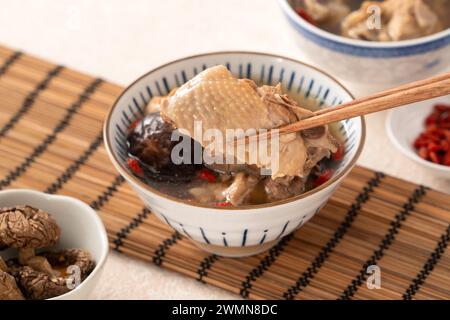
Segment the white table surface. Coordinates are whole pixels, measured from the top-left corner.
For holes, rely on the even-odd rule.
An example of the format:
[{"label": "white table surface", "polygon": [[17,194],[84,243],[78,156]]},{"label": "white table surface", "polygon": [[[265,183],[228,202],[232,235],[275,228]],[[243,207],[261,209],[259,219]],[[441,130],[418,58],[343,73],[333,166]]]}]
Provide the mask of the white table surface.
[{"label": "white table surface", "polygon": [[[175,59],[194,54],[223,50],[247,50],[273,53],[308,61],[290,37],[285,20],[275,0],[71,0],[0,0],[0,43],[44,58],[93,75],[99,76],[125,86],[148,70]],[[239,299],[236,295],[146,263],[111,252],[100,284],[92,294],[92,299]],[[450,190],[450,182],[431,176],[419,166],[403,156],[389,143],[384,127],[385,113],[367,117],[368,133],[365,147],[358,164],[415,182],[424,184],[439,190]],[[349,83],[348,88],[357,96],[364,93]]]}]

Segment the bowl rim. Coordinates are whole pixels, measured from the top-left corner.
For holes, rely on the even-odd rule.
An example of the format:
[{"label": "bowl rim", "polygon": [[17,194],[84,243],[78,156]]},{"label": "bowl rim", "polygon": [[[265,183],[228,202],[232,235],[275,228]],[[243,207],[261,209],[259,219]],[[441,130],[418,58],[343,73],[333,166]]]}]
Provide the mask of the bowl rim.
[{"label": "bowl rim", "polygon": [[76,198],[63,195],[51,194],[31,189],[21,188],[19,189],[9,189],[0,191],[1,195],[15,194],[20,193],[26,195],[34,195],[39,198],[41,198],[45,201],[63,201],[75,203],[77,205],[82,207],[88,214],[94,222],[97,230],[96,234],[98,235],[102,252],[92,272],[74,289],[64,294],[47,299],[45,300],[58,300],[70,298],[71,296],[75,294],[88,284],[87,283],[93,279],[95,275],[99,273],[104,266],[108,257],[109,251],[109,243],[105,227],[102,221],[96,211],[82,201]]},{"label": "bowl rim", "polygon": [[329,78],[342,88],[352,99],[355,99],[351,92],[338,80],[329,74],[312,65],[291,58],[276,54],[265,53],[249,51],[214,51],[216,52],[203,53],[189,56],[168,62],[145,73],[139,77],[124,89],[109,109],[103,125],[103,136],[107,152],[114,166],[120,174],[143,189],[166,199],[185,205],[200,208],[205,208],[215,210],[223,210],[230,211],[234,210],[241,211],[269,208],[294,202],[305,198],[315,194],[327,188],[339,180],[347,174],[355,164],[361,153],[364,146],[366,135],[366,126],[364,116],[357,117],[361,122],[361,138],[357,149],[354,155],[347,165],[339,174],[333,177],[325,183],[304,193],[285,199],[263,204],[253,205],[245,205],[236,207],[232,206],[216,206],[189,201],[165,194],[155,189],[128,172],[124,165],[120,162],[112,151],[112,145],[109,131],[112,113],[113,113],[124,94],[134,87],[137,83],[147,76],[168,66],[173,65],[188,60],[207,56],[232,54],[253,55],[286,60],[309,68]]},{"label": "bowl rim", "polygon": [[367,41],[349,38],[334,34],[305,21],[305,20],[299,17],[294,10],[288,0],[278,0],[281,7],[289,17],[302,27],[325,39],[343,44],[350,45],[357,47],[362,47],[370,49],[399,49],[429,42],[432,42],[436,40],[450,36],[450,28],[448,28],[436,33],[422,37],[405,40],[384,42],[380,41]]},{"label": "bowl rim", "polygon": [[417,154],[411,146],[407,147],[405,146],[399,141],[398,136],[393,129],[393,120],[396,109],[390,110],[388,114],[385,122],[385,126],[387,133],[389,139],[394,146],[404,155],[411,160],[421,165],[428,167],[428,169],[436,170],[450,175],[450,167],[439,164],[434,163],[423,159]]}]

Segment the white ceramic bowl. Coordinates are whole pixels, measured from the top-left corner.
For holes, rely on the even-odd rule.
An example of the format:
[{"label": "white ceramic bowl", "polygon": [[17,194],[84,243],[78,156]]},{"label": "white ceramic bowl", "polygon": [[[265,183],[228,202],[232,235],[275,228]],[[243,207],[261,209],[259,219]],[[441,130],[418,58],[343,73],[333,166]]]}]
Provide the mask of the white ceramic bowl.
[{"label": "white ceramic bowl", "polygon": [[287,91],[292,94],[298,93],[307,96],[316,97],[326,105],[333,105],[353,99],[351,94],[333,78],[313,67],[291,59],[273,55],[245,52],[220,52],[190,57],[169,63],[147,73],[126,88],[110,110],[104,126],[104,135],[106,147],[111,160],[118,171],[134,189],[147,206],[163,221],[182,234],[188,237],[205,250],[221,255],[234,257],[254,254],[269,248],[275,244],[283,237],[301,226],[315,214],[325,203],[335,189],[354,164],[362,148],[365,134],[364,122],[362,118],[351,119],[340,124],[340,130],[346,132],[346,154],[342,163],[328,182],[313,190],[293,198],[264,205],[233,207],[215,207],[191,203],[163,194],[144,183],[130,172],[126,165],[127,152],[125,132],[132,121],[143,114],[142,110],[153,95],[166,95],[172,88],[180,85],[205,68],[220,64],[226,65],[236,76],[251,78],[260,83],[273,84],[280,82]]},{"label": "white ceramic bowl", "polygon": [[438,103],[450,104],[450,96],[446,96],[409,105],[391,110],[388,115],[386,121],[386,128],[389,139],[397,149],[410,159],[427,169],[429,173],[434,175],[437,177],[450,178],[450,167],[441,165],[422,159],[417,153],[413,146],[414,141],[419,134],[424,130],[424,120],[432,111],[434,105]]},{"label": "white ceramic bowl", "polygon": [[[21,189],[12,189],[0,192],[0,207],[7,207],[19,205],[29,205],[43,210],[51,214],[61,229],[61,238],[59,244],[54,248],[81,248],[89,251],[96,263],[96,267],[88,277],[77,287],[71,291],[63,295],[49,299],[52,300],[64,300],[87,299],[97,284],[108,254],[109,248],[105,227],[95,211],[82,201],[67,196],[51,195],[33,190]],[[0,252],[1,256],[7,259],[15,256],[16,252],[13,248]]]},{"label": "white ceramic bowl", "polygon": [[394,86],[403,83],[425,78],[440,72],[450,66],[450,29],[428,36],[406,41],[384,42],[374,42],[350,39],[327,32],[307,22],[298,16],[291,6],[296,0],[278,0],[281,7],[291,27],[292,33],[292,41],[296,42],[307,56],[317,65],[342,79],[361,85],[369,85],[378,89]]}]

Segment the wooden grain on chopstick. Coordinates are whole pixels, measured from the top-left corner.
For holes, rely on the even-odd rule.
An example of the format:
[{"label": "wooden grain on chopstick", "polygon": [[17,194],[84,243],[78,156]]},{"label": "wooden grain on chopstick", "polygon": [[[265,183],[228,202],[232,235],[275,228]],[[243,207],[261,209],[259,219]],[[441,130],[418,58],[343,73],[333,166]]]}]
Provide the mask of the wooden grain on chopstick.
[{"label": "wooden grain on chopstick", "polygon": [[416,82],[359,99],[331,108],[326,108],[316,113],[310,117],[288,125],[278,128],[279,134],[285,134],[299,131],[335,122],[389,109],[450,94],[450,73],[446,73],[432,78]]}]

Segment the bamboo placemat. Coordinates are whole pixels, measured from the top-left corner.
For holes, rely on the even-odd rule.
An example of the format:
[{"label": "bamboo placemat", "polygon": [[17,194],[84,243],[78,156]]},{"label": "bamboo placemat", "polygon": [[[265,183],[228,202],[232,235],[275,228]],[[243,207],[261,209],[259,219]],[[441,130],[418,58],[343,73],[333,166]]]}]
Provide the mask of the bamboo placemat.
[{"label": "bamboo placemat", "polygon": [[[147,261],[252,299],[450,299],[450,251],[447,247],[450,237],[450,196],[360,167],[353,170],[326,206],[309,222],[298,231],[286,237],[270,251],[251,257],[239,259],[224,258],[202,252],[183,236],[163,224],[146,209],[110,163],[102,142],[101,127],[107,110],[123,89],[119,86],[0,46],[0,189],[13,188],[30,188],[79,198],[95,208],[106,225],[111,246],[114,250]],[[367,289],[367,267],[375,264],[381,269],[381,289]]]}]

